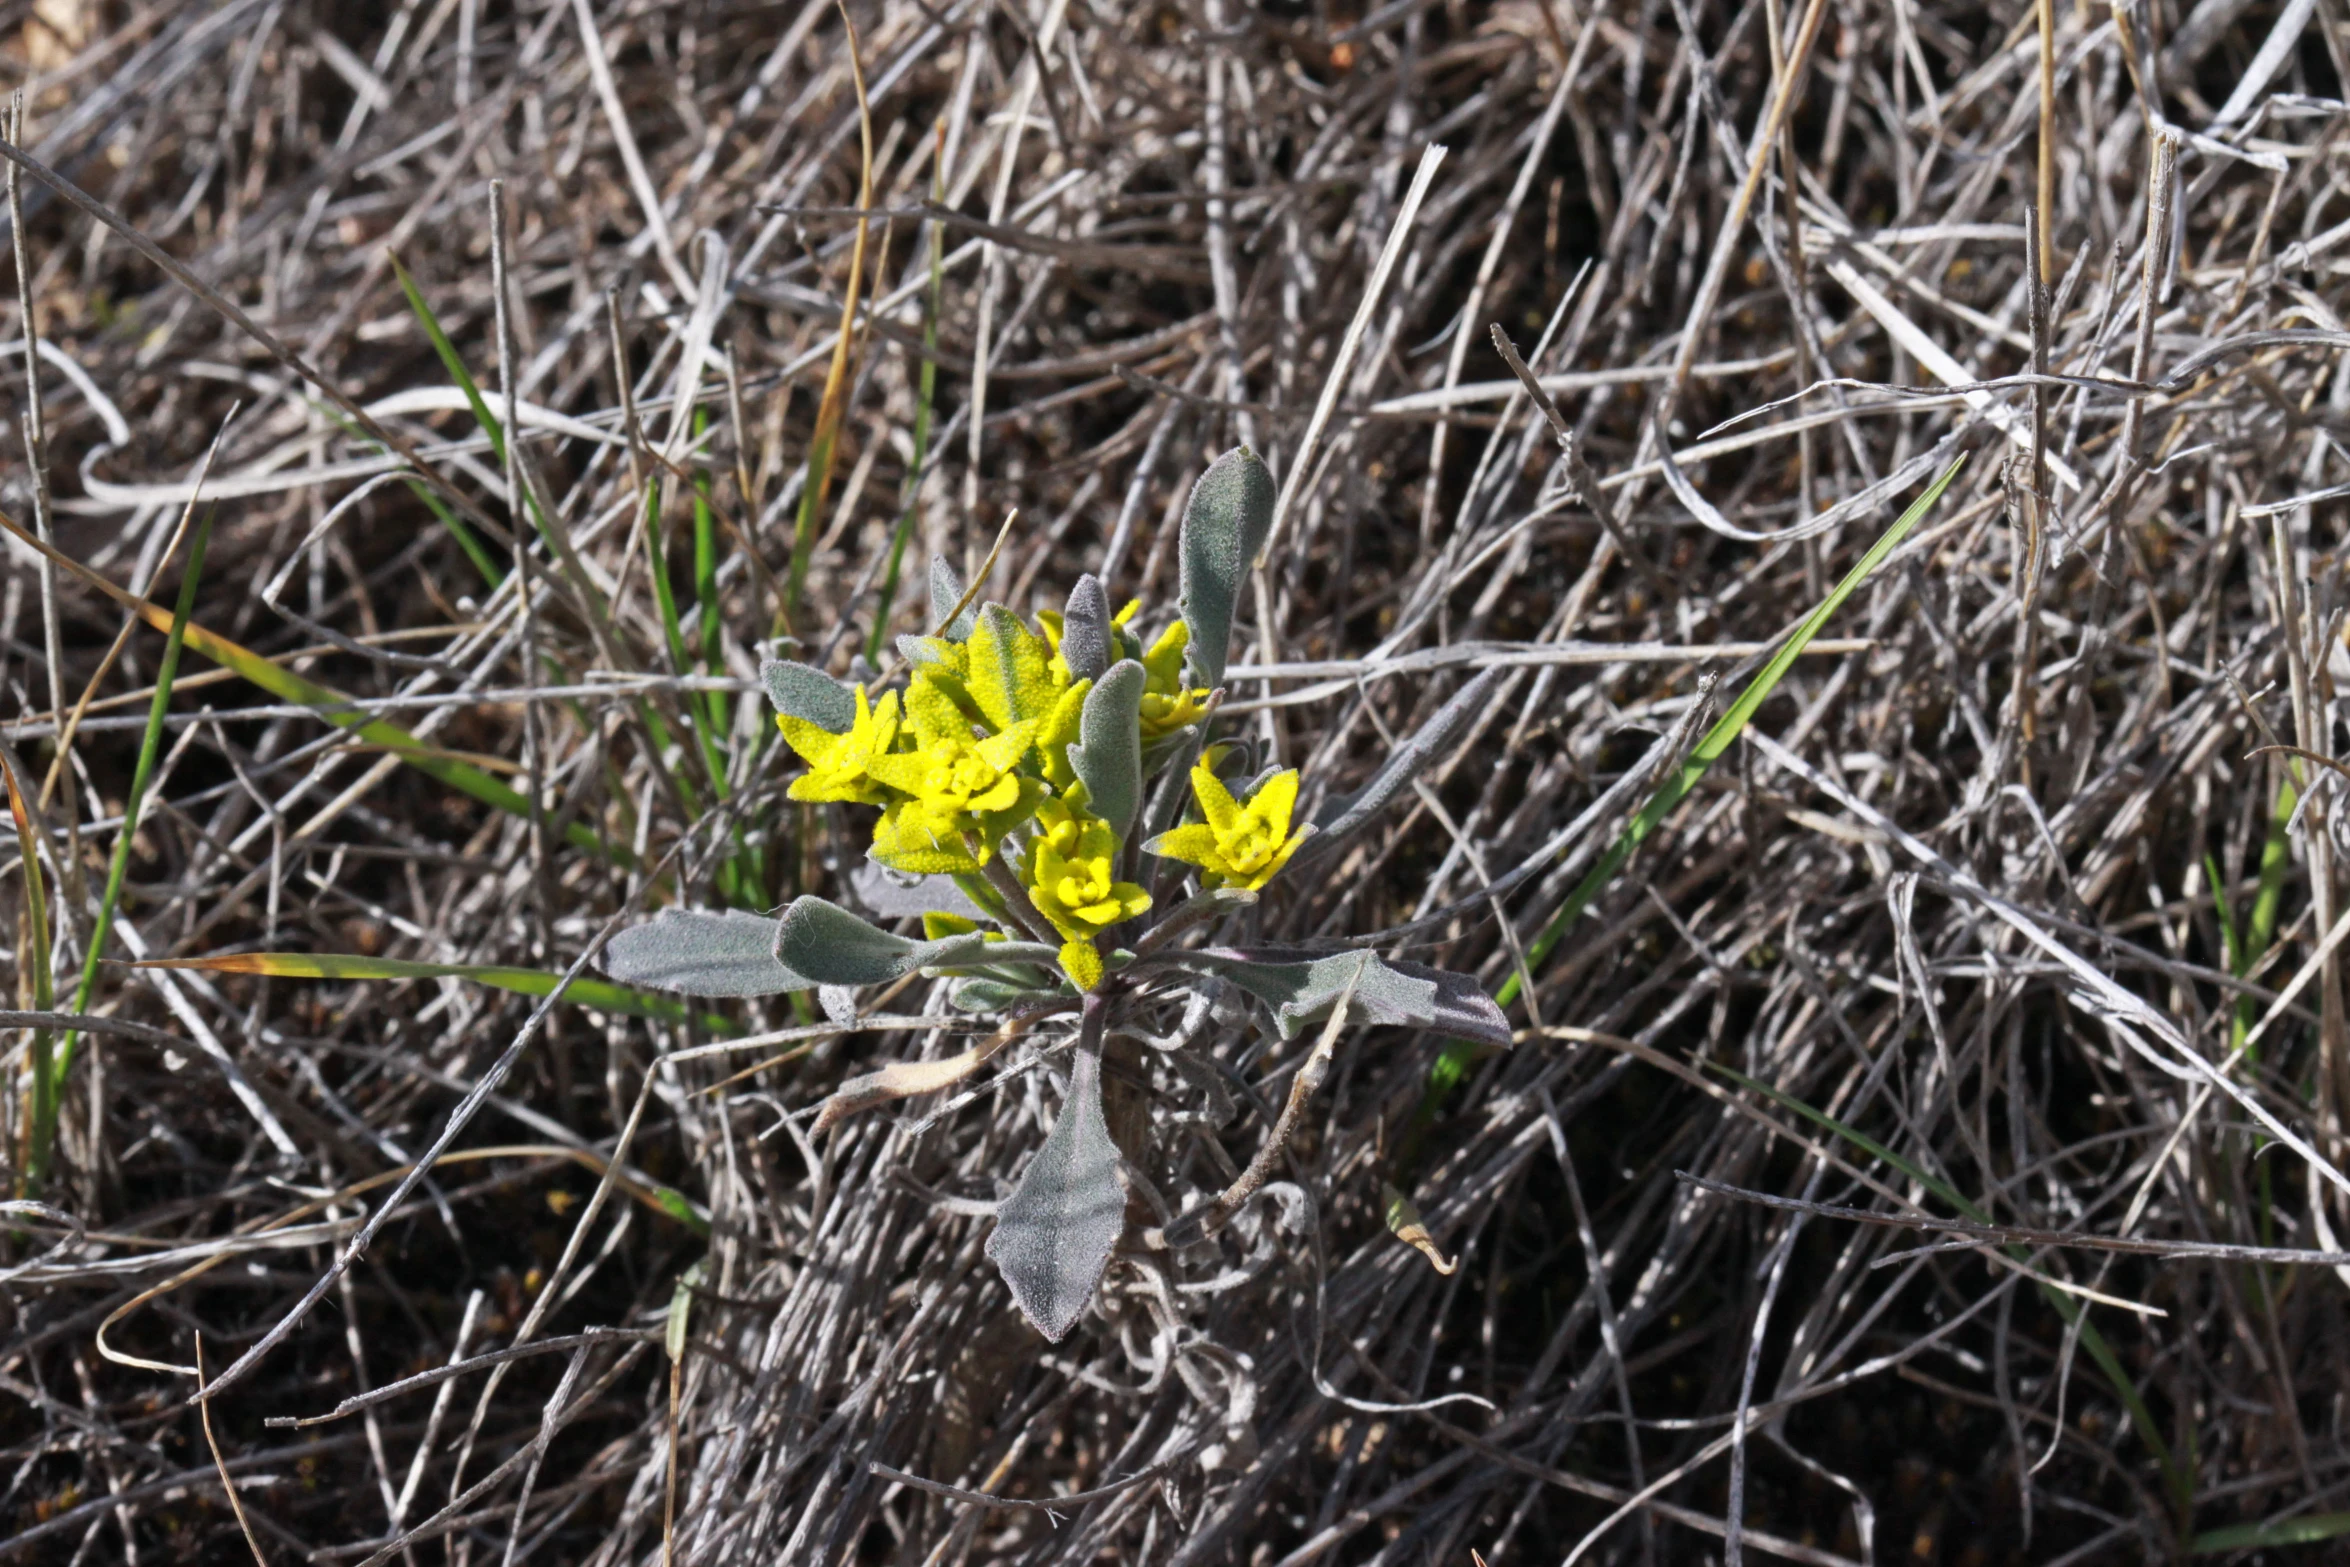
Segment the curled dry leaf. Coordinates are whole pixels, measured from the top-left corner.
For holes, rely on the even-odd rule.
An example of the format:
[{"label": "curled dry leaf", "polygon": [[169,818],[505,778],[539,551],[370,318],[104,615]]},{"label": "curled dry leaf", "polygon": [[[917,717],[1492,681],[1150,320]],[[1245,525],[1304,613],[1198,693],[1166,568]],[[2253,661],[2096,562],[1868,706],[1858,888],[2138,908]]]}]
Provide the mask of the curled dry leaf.
[{"label": "curled dry leaf", "polygon": [[1458,1260],[1446,1258],[1431,1236],[1418,1209],[1405,1194],[1391,1183],[1382,1183],[1382,1201],[1386,1222],[1392,1233],[1425,1256],[1439,1274],[1449,1277],[1457,1271]]}]

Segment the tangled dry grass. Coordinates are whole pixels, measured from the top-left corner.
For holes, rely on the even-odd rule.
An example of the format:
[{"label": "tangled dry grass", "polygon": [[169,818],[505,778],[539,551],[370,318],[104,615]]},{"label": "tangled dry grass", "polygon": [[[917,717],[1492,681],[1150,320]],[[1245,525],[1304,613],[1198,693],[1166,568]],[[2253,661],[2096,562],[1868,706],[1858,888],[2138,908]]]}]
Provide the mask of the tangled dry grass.
[{"label": "tangled dry grass", "polygon": [[[196,478],[216,517],[106,959],[297,951],[575,975],[599,938],[659,903],[760,907],[849,884],[856,838],[832,814],[791,804],[754,668],[781,635],[835,670],[920,617],[922,561],[978,566],[1015,510],[990,593],[1026,612],[1095,569],[1118,596],[1171,597],[1173,518],[1207,459],[1246,441],[1289,487],[1224,711],[1336,793],[1481,668],[1504,692],[1410,799],[1327,873],[1257,911],[1268,939],[1360,936],[1521,989],[1514,1051],[1476,1058],[1394,1029],[1351,1032],[1269,1192],[1211,1247],[1152,1251],[1137,1222],[1088,1320],[1044,1346],[981,1258],[991,1212],[1058,1101],[1049,1036],[971,1090],[810,1131],[809,1108],[870,1064],[958,1047],[919,990],[859,1027],[767,1003],[648,1018],[437,975],[358,981],[103,965],[36,1189],[35,1026],[69,1003],[127,805],[165,642],[156,623],[18,541],[0,607],[1,727],[44,845],[55,986],[39,978],[24,861],[8,861],[10,1234],[0,1242],[0,1561],[753,1562],[2123,1561],[2282,1553],[2350,1531],[2343,1283],[2350,1040],[2341,975],[2345,434],[2343,20],[2305,1],[1400,0],[1387,4],[322,0],[37,1],[0,12],[25,108],[13,372],[5,511],[82,569],[171,605]],[[1110,1061],[1145,1208],[1183,1208],[1251,1159],[1304,1055],[1218,1009]],[[1972,462],[1688,796],[1563,931],[1551,918],[1710,718],[1935,471],[1972,443]],[[1516,339],[1574,437],[1570,454],[1492,348],[1489,322]],[[486,397],[478,414],[403,293],[395,256]],[[1415,1201],[1448,1274],[1389,1232],[1383,1185]]]}]

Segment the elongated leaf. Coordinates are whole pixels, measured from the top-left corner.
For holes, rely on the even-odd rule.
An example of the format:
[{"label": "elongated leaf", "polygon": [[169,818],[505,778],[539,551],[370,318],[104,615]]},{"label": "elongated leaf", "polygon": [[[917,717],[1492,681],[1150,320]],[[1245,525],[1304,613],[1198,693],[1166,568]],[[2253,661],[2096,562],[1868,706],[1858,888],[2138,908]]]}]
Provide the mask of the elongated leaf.
[{"label": "elongated leaf", "polygon": [[[289,978],[337,980],[390,980],[456,978],[515,993],[541,997],[551,994],[562,978],[560,974],[520,967],[424,962],[352,955],[283,952],[247,952],[204,958],[142,960],[127,966],[139,968],[168,968]],[[685,1022],[690,1011],[679,1002],[582,976],[564,988],[564,999],[598,1010],[668,1022]],[[705,1027],[724,1034],[741,1032],[731,1019],[700,1013],[697,1020]]]},{"label": "elongated leaf", "polygon": [[[78,1014],[88,1011],[123,892],[130,855],[160,751],[164,724],[183,648],[192,629],[190,618],[216,513],[209,505],[194,531],[182,573],[175,608],[162,626],[167,635],[120,829],[116,836],[103,891],[70,1010]],[[27,1167],[29,1190],[41,1189],[55,1142],[63,1085],[69,1080],[79,1034],[67,1029],[54,1053],[37,1055]]]},{"label": "elongated leaf", "polygon": [[831,734],[846,734],[853,726],[856,708],[853,692],[820,669],[795,661],[773,660],[761,664],[761,679],[776,711],[817,725]]},{"label": "elongated leaf", "polygon": [[1122,840],[1129,837],[1142,802],[1143,780],[1139,711],[1148,675],[1139,663],[1126,659],[1110,667],[1086,697],[1079,722],[1080,741],[1068,748],[1069,763],[1087,790],[1092,811],[1110,823]]},{"label": "elongated leaf", "polygon": [[1363,949],[1325,955],[1289,948],[1234,949],[1210,948],[1181,955],[1184,960],[1230,981],[1271,1008],[1283,1038],[1292,1037],[1308,1023],[1326,1017],[1348,995],[1348,1023],[1416,1027],[1500,1047],[1511,1043],[1511,1032],[1502,1011],[1468,976],[1409,963],[1391,962]]},{"label": "elongated leaf", "polygon": [[1064,611],[1060,652],[1073,678],[1098,680],[1109,668],[1115,656],[1110,609],[1105,589],[1097,577],[1087,573],[1080,576],[1069,594]]},{"label": "elongated leaf", "polygon": [[647,985],[656,989],[703,996],[752,997],[811,989],[816,982],[792,970],[774,956],[779,921],[739,911],[668,910],[613,937],[601,955],[604,972],[626,983]]},{"label": "elongated leaf", "polygon": [[1491,668],[1471,680],[1392,753],[1371,780],[1356,793],[1331,800],[1316,815],[1317,836],[1303,852],[1309,859],[1329,851],[1391,803],[1433,759],[1445,751],[1489,702],[1503,672]]},{"label": "elongated leaf", "polygon": [[1126,1195],[1117,1177],[1118,1154],[1102,1112],[1099,1055],[1080,1049],[1072,1061],[1069,1093],[1053,1130],[1030,1162],[1012,1196],[1004,1203],[985,1248],[1029,1321],[1050,1341],[1063,1339],[1090,1301],[1124,1226]]},{"label": "elongated leaf", "polygon": [[1277,493],[1270,472],[1254,453],[1240,446],[1216,460],[1196,484],[1189,499],[1179,535],[1180,589],[1178,608],[1189,632],[1185,684],[1209,688],[1221,683],[1228,658],[1233,619],[1242,583],[1270,527]]}]

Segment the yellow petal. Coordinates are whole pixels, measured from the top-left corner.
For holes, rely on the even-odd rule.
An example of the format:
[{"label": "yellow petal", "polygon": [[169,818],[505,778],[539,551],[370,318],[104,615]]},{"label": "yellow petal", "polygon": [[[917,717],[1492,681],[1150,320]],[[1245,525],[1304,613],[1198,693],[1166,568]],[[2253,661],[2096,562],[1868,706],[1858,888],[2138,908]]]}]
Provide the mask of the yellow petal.
[{"label": "yellow petal", "polygon": [[1187,824],[1160,835],[1144,847],[1155,855],[1207,868],[1220,859],[1215,832],[1205,824]]},{"label": "yellow petal", "polygon": [[843,745],[843,737],[833,734],[814,723],[790,714],[777,714],[776,723],[786,742],[802,760],[815,767],[823,767]]},{"label": "yellow petal", "polygon": [[1238,807],[1229,791],[1210,769],[1205,759],[1191,771],[1191,782],[1195,796],[1209,825],[1220,835],[1230,834],[1238,816]]},{"label": "yellow petal", "polygon": [[1008,773],[1016,766],[1034,742],[1038,726],[1035,720],[1027,720],[1010,725],[1001,733],[980,741],[974,747],[980,757],[997,770]]},{"label": "yellow petal", "polygon": [[1268,824],[1270,835],[1277,837],[1286,834],[1299,791],[1299,775],[1296,769],[1286,769],[1267,780],[1249,800],[1250,813]]}]

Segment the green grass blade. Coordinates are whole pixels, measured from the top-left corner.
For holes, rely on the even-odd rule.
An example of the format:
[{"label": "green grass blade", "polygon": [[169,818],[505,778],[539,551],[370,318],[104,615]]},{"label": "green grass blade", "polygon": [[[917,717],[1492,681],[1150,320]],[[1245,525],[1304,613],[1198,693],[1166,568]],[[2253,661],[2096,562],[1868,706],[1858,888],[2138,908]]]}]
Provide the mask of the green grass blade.
[{"label": "green grass blade", "polygon": [[[129,791],[71,1010],[86,1013],[117,913],[132,846],[159,754],[171,695],[216,514],[208,507],[194,532],[180,582]],[[53,1153],[58,1111],[64,1086],[70,1075],[78,1033],[68,1030],[61,1037],[49,1073],[36,1079],[31,1148],[28,1157],[28,1183],[37,1190],[43,1182]]]},{"label": "green grass blade", "polygon": [[483,579],[485,585],[493,590],[502,584],[504,574],[482,541],[430,486],[415,480],[407,480],[408,489],[435,514]]},{"label": "green grass blade", "polygon": [[[357,738],[400,756],[405,762],[463,794],[501,810],[528,817],[528,799],[475,764],[424,741],[399,726],[354,710],[350,697],[291,672],[273,661],[190,621],[179,632],[186,647],[282,699],[312,708],[322,720],[352,732]],[[0,530],[169,634],[176,619],[158,605],[132,594],[70,557],[45,544],[0,513]],[[623,846],[605,842],[590,825],[576,821],[566,828],[566,839],[585,852],[624,866],[634,864],[634,856]]]},{"label": "green grass blade", "polygon": [[388,254],[393,271],[413,313],[421,324],[444,367],[465,397],[477,423],[491,442],[493,454],[502,465],[505,455],[503,430],[474,379],[415,282],[397,258]]},{"label": "green grass blade", "polygon": [[[499,465],[506,462],[506,431],[493,413],[486,397],[413,280],[394,255],[390,261],[412,311],[421,324],[444,367],[463,394]],[[477,554],[479,542],[436,497],[431,503],[481,567],[487,560],[486,549]],[[542,512],[537,494],[528,484],[522,485],[522,500],[541,536],[554,544],[547,517]]]},{"label": "green grass blade", "polygon": [[[2289,828],[2300,798],[2293,779],[2303,770],[2299,759],[2289,759],[2286,776],[2280,780],[2261,853],[2257,888],[2248,924],[2230,955],[2230,972],[2239,978],[2246,978],[2267,958],[2275,943],[2285,878],[2291,862]],[[2257,1156],[2270,1140],[2256,1131],[2254,1138],[2258,1232],[2263,1245],[2274,1244],[2274,1178],[2272,1161]],[[2230,1024],[2231,1051],[2241,1051],[2255,1069],[2260,1059],[2257,1043],[2250,1038],[2259,1012],[2254,997],[2239,995]],[[2269,1287],[2264,1270],[2254,1270],[2263,1292]]]},{"label": "green grass blade", "polygon": [[2204,866],[2207,882],[2213,891],[2215,912],[2221,935],[2224,965],[2228,973],[2240,979],[2248,971],[2242,943],[2227,895],[2227,889],[2215,856],[2207,852],[2204,857]]},{"label": "green grass blade", "polygon": [[2189,1543],[2189,1554],[2202,1555],[2315,1543],[2350,1535],[2350,1512],[2340,1512],[2213,1529],[2195,1535]]},{"label": "green grass blade", "polygon": [[[1829,620],[1941,498],[1967,460],[1962,453],[1929,485],[1794,631],[1675,772],[1669,776],[1527,948],[1525,968],[1528,973],[1540,967],[1575,920],[1617,874],[1639,844],[1687,797],[1714,762],[1730,748],[1764,701]],[[1505,1008],[1520,995],[1520,979],[1513,973],[1495,998]]]},{"label": "green grass blade", "polygon": [[[718,555],[714,512],[711,503],[711,482],[708,470],[696,467],[693,479],[693,498],[695,599],[699,617],[700,654],[706,670],[716,671],[721,665],[722,624],[718,604]],[[708,428],[708,411],[696,408],[693,420],[693,433],[697,450]],[[715,701],[721,693],[707,693]]]},{"label": "green grass blade", "polygon": [[647,480],[647,512],[645,533],[649,573],[666,646],[672,662],[672,672],[681,676],[691,671],[692,663],[687,650],[673,582],[670,576],[661,522],[661,481],[657,476]]},{"label": "green grass blade", "polygon": [[[390,980],[456,978],[511,992],[538,997],[550,995],[563,977],[558,973],[512,966],[425,962],[340,954],[264,952],[227,954],[219,957],[152,960],[131,966],[145,968],[169,968],[286,978],[337,980]],[[695,1012],[677,999],[583,976],[564,987],[564,999],[599,1010],[671,1023],[695,1021],[714,1033],[740,1033],[739,1025],[721,1015]]]},{"label": "green grass blade", "polygon": [[[494,588],[502,582],[503,574],[481,539],[431,486],[414,477],[404,481],[411,493],[431,510],[449,532],[490,587]],[[333,422],[359,447],[386,458],[397,460],[396,455],[370,436],[339,409],[331,404],[312,399],[305,399],[310,408]]]},{"label": "green grass blade", "polygon": [[[2260,859],[2258,888],[2234,972],[2238,978],[2248,976],[2274,945],[2278,925],[2283,888],[2291,858],[2289,827],[2300,797],[2290,776],[2279,783]],[[2243,1047],[2256,1020],[2257,1007],[2252,997],[2240,996],[2230,1044]]]}]

